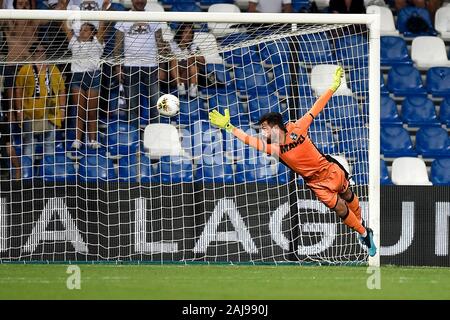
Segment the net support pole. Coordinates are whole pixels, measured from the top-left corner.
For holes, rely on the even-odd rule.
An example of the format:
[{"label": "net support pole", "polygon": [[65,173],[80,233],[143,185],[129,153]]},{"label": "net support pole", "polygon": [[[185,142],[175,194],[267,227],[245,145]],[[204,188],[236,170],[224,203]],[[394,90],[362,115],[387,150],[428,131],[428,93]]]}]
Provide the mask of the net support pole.
[{"label": "net support pole", "polygon": [[379,267],[380,265],[380,199],[380,111],[379,113],[380,105],[380,16],[377,14],[370,14],[371,20],[369,23],[370,34],[369,45],[369,192],[369,225],[373,230],[375,243],[378,249],[377,254],[373,257],[369,257],[369,266]]}]

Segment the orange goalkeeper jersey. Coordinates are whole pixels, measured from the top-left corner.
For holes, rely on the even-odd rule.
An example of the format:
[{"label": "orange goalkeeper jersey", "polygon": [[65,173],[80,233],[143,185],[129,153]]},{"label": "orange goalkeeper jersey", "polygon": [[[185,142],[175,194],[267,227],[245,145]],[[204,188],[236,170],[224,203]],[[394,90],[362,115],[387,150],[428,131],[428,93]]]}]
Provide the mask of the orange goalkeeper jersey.
[{"label": "orange goalkeeper jersey", "polygon": [[278,157],[288,166],[303,177],[306,181],[310,181],[320,179],[325,176],[332,163],[328,161],[325,157],[316,147],[310,139],[308,135],[308,130],[313,120],[322,110],[334,92],[328,89],[316,102],[309,112],[294,123],[290,122],[286,126],[287,131],[286,136],[285,143],[281,145],[277,144],[267,144],[262,140],[248,135],[240,129],[234,128],[232,133],[245,143],[259,150]]}]

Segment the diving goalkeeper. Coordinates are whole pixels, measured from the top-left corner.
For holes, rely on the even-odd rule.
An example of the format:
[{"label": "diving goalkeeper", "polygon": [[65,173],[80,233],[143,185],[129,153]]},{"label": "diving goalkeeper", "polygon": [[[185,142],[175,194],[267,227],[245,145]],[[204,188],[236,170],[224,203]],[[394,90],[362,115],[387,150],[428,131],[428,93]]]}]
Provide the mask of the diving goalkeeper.
[{"label": "diving goalkeeper", "polygon": [[270,112],[262,116],[259,122],[264,140],[248,135],[230,123],[230,116],[227,108],[224,116],[216,110],[209,113],[209,119],[213,125],[226,130],[251,147],[277,157],[286,165],[297,173],[302,176],[307,186],[314,192],[318,199],[335,212],[347,226],[359,233],[361,242],[367,246],[369,255],[373,257],[376,253],[376,247],[373,240],[373,231],[363,225],[358,197],[349,188],[348,174],[345,170],[333,157],[322,154],[315,146],[308,136],[308,130],[314,118],[318,116],[334,93],[339,88],[343,74],[343,67],[338,67],[335,73],[333,83],[329,89],[318,99],[306,114],[294,123],[284,124],[280,113]]}]

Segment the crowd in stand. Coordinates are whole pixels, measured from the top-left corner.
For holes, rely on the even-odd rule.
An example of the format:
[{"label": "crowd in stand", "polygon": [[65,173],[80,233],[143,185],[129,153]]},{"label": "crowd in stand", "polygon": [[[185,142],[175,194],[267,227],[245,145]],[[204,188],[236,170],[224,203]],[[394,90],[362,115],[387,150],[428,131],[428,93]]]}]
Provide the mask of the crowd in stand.
[{"label": "crowd in stand", "polygon": [[[150,112],[147,119],[159,119],[155,106],[159,95],[158,81],[170,82],[177,90],[179,95],[188,95],[194,98],[198,95],[199,75],[204,72],[205,60],[200,56],[184,60],[188,53],[198,50],[193,41],[193,26],[189,24],[179,25],[172,41],[165,39],[162,33],[162,25],[157,23],[107,22],[74,23],[70,26],[66,23],[38,20],[1,20],[1,53],[0,74],[3,80],[1,106],[1,131],[2,167],[11,178],[20,179],[20,158],[13,142],[12,134],[21,134],[23,146],[20,151],[22,155],[34,155],[32,139],[39,138],[44,140],[44,153],[54,153],[55,132],[64,127],[69,105],[76,106],[76,136],[70,148],[74,150],[80,148],[85,138],[88,148],[95,149],[99,148],[97,120],[100,112],[108,113],[110,97],[122,86],[126,98],[129,122],[138,126],[141,118],[140,110],[144,97],[149,97]],[[0,0],[0,9],[31,9],[60,10],[69,9],[123,11],[127,10],[144,11],[148,0],[132,0],[128,6],[109,0]],[[428,9],[432,18],[442,4],[442,0],[394,0],[390,1],[330,0],[326,10],[320,12],[341,13],[365,13],[366,6],[373,4],[389,6],[394,12],[406,6],[415,6]],[[307,6],[295,7],[291,0],[250,0],[242,11],[255,12],[318,12],[315,2],[308,2]],[[177,59],[172,60],[164,67],[157,62],[157,55],[171,52]],[[48,60],[68,56],[70,63],[48,64]]]}]

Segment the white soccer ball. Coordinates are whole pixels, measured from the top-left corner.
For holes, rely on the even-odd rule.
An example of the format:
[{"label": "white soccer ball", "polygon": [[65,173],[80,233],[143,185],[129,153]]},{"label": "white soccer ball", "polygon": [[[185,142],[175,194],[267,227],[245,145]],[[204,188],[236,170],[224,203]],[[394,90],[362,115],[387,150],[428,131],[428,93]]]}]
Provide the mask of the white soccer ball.
[{"label": "white soccer ball", "polygon": [[175,96],[171,94],[164,94],[158,99],[157,104],[157,108],[160,114],[164,116],[171,117],[176,115],[179,111],[180,110],[179,105],[179,99]]}]

